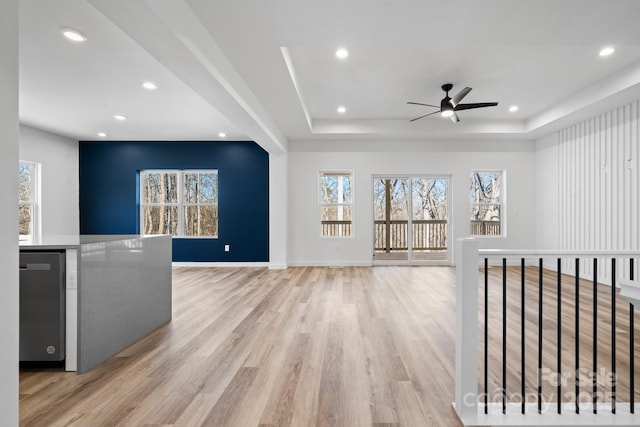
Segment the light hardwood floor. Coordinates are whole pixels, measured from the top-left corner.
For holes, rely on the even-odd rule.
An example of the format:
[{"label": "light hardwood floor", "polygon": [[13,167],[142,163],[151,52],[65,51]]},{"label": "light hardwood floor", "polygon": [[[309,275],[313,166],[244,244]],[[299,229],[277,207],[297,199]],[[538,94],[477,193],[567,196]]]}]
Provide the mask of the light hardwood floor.
[{"label": "light hardwood floor", "polygon": [[455,273],[451,267],[379,267],[371,268],[290,268],[284,271],[255,268],[174,268],[173,320],[86,374],[22,371],[20,377],[20,417],[22,426],[197,425],[218,426],[458,426],[453,410],[454,310]]},{"label": "light hardwood floor", "polygon": [[[20,421],[22,426],[138,426],[151,425],[268,427],[283,426],[461,426],[451,407],[454,394],[455,269],[449,267],[291,268],[282,271],[257,268],[174,268],[173,320],[86,374],[23,370],[20,375]],[[519,391],[519,323],[513,320],[509,328],[509,385]],[[490,328],[502,334],[496,316],[502,301],[494,287],[499,283],[499,269],[491,269]],[[518,312],[517,280],[509,284],[509,317]],[[554,355],[554,334],[545,332],[545,358]],[[545,331],[553,331],[555,317],[550,304],[545,321]],[[527,330],[528,348],[536,355],[536,330]],[[528,299],[537,283],[535,268],[528,276]],[[490,354],[492,370],[499,361],[500,340]],[[544,296],[553,294],[553,276],[548,276]],[[571,338],[570,314],[566,315],[567,341]],[[501,382],[497,374],[490,375],[491,387]],[[527,311],[528,320],[535,323],[535,316]],[[606,340],[606,326],[600,330]],[[515,269],[508,274],[518,277]],[[585,311],[589,302],[585,294]]]}]

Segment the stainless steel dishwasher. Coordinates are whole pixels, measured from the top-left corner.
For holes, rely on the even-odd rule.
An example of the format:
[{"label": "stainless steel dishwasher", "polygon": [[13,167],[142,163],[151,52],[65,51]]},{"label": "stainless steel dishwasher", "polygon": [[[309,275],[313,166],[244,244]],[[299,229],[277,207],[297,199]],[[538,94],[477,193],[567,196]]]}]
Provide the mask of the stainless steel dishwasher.
[{"label": "stainless steel dishwasher", "polygon": [[61,252],[20,251],[20,271],[19,275],[20,287],[20,327],[19,360],[26,362],[61,361],[65,359],[65,254]]}]

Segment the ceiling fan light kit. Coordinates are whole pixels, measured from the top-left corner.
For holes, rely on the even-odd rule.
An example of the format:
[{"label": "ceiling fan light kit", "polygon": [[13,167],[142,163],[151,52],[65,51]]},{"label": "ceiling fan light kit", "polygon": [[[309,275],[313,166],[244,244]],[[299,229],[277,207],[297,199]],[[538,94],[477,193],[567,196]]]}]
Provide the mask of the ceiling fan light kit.
[{"label": "ceiling fan light kit", "polygon": [[473,89],[469,87],[466,87],[459,92],[452,98],[449,95],[449,91],[453,89],[453,84],[448,83],[441,86],[442,90],[446,93],[445,97],[441,100],[439,107],[435,105],[413,102],[408,102],[408,104],[426,106],[435,108],[439,108],[439,110],[410,120],[412,122],[435,114],[440,113],[442,117],[449,117],[454,123],[459,121],[456,111],[496,106],[498,105],[498,102],[469,103],[465,104],[459,102]]}]

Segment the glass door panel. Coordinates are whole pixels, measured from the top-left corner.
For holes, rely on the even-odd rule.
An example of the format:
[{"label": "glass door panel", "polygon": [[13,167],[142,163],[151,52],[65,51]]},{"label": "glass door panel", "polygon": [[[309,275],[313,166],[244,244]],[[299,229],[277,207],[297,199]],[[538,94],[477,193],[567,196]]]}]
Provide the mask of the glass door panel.
[{"label": "glass door panel", "polygon": [[411,247],[407,244],[410,240],[409,219],[410,205],[410,180],[406,178],[374,178],[374,261],[384,260],[405,261],[409,260],[409,254]]},{"label": "glass door panel", "polygon": [[447,201],[448,187],[446,178],[414,177],[412,181],[412,227],[413,241],[412,255],[414,260],[448,260],[448,216]]}]

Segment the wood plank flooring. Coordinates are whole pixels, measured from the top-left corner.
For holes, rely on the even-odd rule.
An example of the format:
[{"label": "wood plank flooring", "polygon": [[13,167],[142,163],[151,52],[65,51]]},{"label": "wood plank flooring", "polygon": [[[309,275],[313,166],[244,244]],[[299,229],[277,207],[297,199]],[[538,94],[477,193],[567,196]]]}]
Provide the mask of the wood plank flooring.
[{"label": "wood plank flooring", "polygon": [[260,426],[459,426],[451,406],[453,390],[455,270],[448,267],[391,267],[355,268],[290,268],[282,271],[259,268],[174,268],[173,320],[85,375],[55,371],[22,370],[20,376],[20,426]]},{"label": "wood plank flooring", "polygon": [[[303,267],[277,271],[260,268],[175,268],[173,280],[173,320],[84,375],[50,370],[22,370],[20,374],[20,426],[237,426],[241,427],[310,426],[461,426],[451,407],[454,393],[455,271],[452,267],[381,267],[309,268]],[[519,324],[515,317],[519,306],[518,282],[509,284],[509,350],[508,383],[519,391]],[[555,304],[545,311],[545,357],[553,364]],[[501,327],[495,317],[502,301],[493,284],[490,290],[490,329],[495,329],[497,349],[501,349]],[[527,351],[537,355],[537,328],[527,330]],[[528,273],[527,291],[529,300],[537,281],[535,269]],[[492,367],[501,362],[501,352],[492,349],[489,356]],[[528,301],[527,320],[535,323],[534,300]],[[553,293],[553,277],[549,276],[545,285],[545,298]],[[571,336],[571,314],[563,322],[568,342]],[[491,387],[500,385],[501,377],[491,373]],[[491,281],[498,283],[499,269],[491,269]],[[603,311],[601,332],[606,340],[606,315]],[[590,299],[586,293],[583,299],[586,317]],[[517,270],[510,270],[510,277],[519,278]],[[533,378],[528,376],[527,387],[533,386]],[[590,333],[585,319],[583,333]],[[526,365],[537,363],[529,357]],[[571,292],[568,286],[562,300]]]}]

